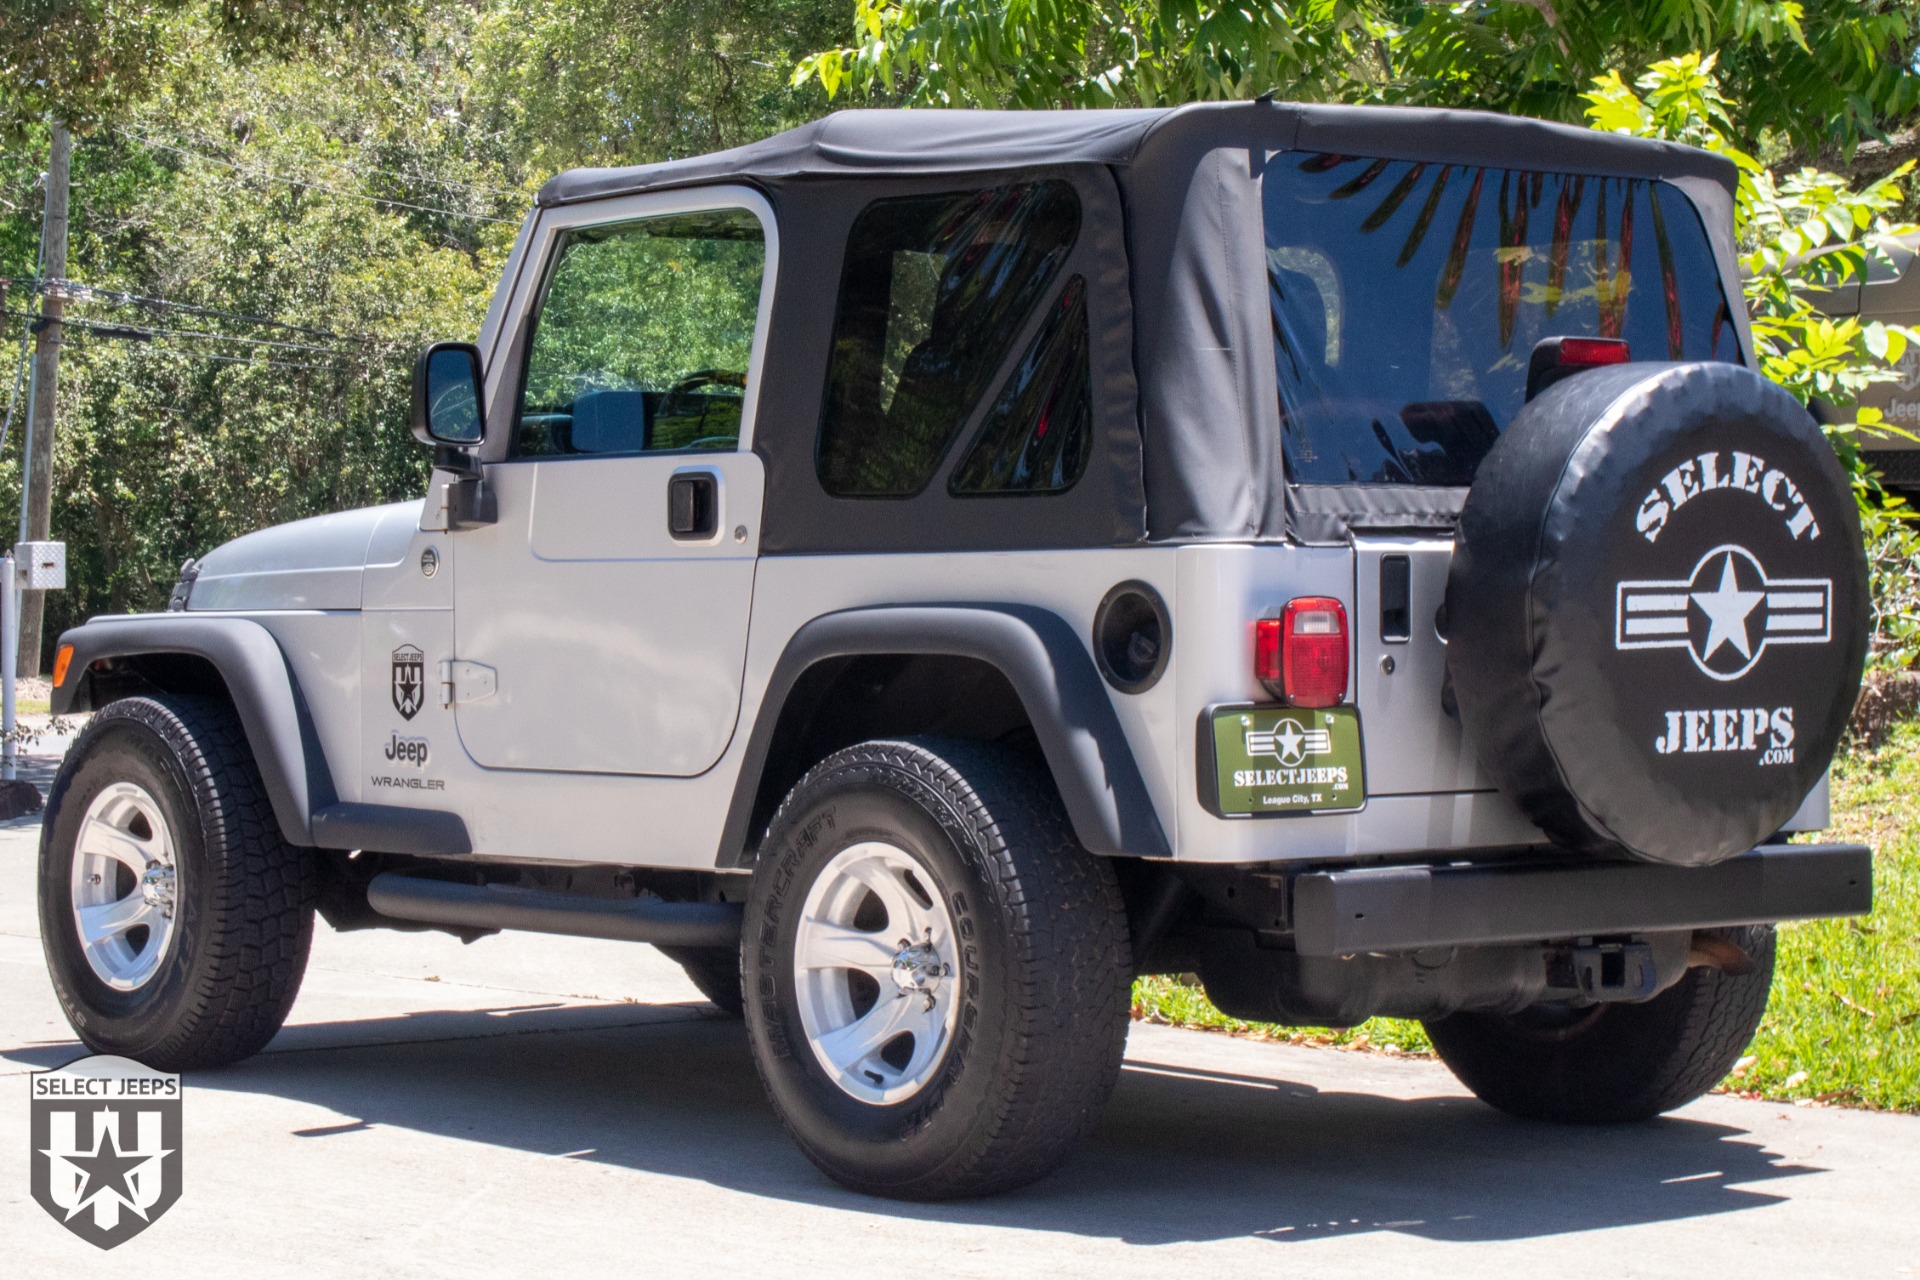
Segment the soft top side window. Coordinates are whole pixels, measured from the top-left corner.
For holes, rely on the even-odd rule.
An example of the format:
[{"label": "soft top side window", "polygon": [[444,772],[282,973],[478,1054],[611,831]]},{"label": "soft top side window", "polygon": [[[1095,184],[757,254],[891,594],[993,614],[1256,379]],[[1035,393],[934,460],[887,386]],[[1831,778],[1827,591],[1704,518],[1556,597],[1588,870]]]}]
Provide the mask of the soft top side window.
[{"label": "soft top side window", "polygon": [[957,496],[1060,493],[1072,487],[1084,470],[1091,451],[1092,403],[1084,277],[1074,274],[1051,304],[1041,327],[1002,388],[969,449],[949,480],[949,491]]},{"label": "soft top side window", "polygon": [[1679,190],[1658,181],[1323,154],[1280,153],[1264,172],[1263,193],[1267,268],[1286,473],[1291,483],[1463,486],[1524,400],[1528,359],[1535,342],[1554,335],[1625,338],[1635,359],[1739,360],[1738,339],[1699,214]]},{"label": "soft top side window", "polygon": [[758,217],[745,209],[722,209],[565,231],[536,314],[514,434],[514,452],[522,457],[736,449],[765,263],[764,235]]},{"label": "soft top side window", "polygon": [[844,497],[907,497],[923,490],[1068,256],[1078,232],[1079,199],[1068,182],[1049,180],[960,193],[877,200],[860,213],[851,228],[839,295],[816,459],[818,474],[827,493]]}]

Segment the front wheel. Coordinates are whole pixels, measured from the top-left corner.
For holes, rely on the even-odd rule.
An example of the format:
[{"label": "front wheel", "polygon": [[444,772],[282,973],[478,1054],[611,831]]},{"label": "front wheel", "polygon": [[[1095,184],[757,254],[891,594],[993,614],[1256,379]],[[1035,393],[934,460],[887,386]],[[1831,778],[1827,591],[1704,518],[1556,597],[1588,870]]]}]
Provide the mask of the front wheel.
[{"label": "front wheel", "polygon": [[1766,1009],[1775,957],[1775,930],[1766,925],[1701,931],[1736,948],[1748,961],[1740,970],[1693,967],[1674,986],[1645,1002],[1586,1006],[1540,1005],[1512,1015],[1466,1012],[1425,1024],[1437,1053],[1461,1082],[1487,1103],[1520,1117],[1579,1123],[1613,1123],[1647,1119],[1700,1098],[1727,1075],[1751,1040]]},{"label": "front wheel", "polygon": [[869,1194],[924,1200],[991,1194],[1030,1183],[1055,1168],[1096,1122],[1117,1079],[1127,1030],[1130,954],[1124,910],[1112,868],[1077,845],[1041,762],[979,743],[915,739],[864,743],[832,755],[798,783],[774,820],[750,889],[743,961],[748,1030],[760,1074],[775,1109],[807,1155],[836,1181]]},{"label": "front wheel", "polygon": [[128,1056],[156,1069],[177,1070],[223,1065],[258,1052],[277,1031],[297,994],[312,935],[317,882],[312,852],[285,842],[238,719],[228,705],[209,699],[162,696],[119,700],[98,711],[73,745],[49,795],[41,840],[38,897],[43,944],[57,997],[78,1037],[94,1052]]}]

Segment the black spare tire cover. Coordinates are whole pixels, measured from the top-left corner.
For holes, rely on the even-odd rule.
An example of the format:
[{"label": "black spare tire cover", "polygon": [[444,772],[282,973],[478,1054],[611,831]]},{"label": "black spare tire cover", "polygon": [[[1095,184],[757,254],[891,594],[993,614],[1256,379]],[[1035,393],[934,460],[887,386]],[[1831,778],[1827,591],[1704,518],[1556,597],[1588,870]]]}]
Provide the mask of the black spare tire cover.
[{"label": "black spare tire cover", "polygon": [[1486,771],[1555,842],[1591,854],[1620,854],[1675,865],[1707,865],[1746,850],[1778,830],[1821,778],[1845,726],[1858,688],[1868,635],[1868,585],[1856,507],[1845,472],[1804,406],[1750,369],[1726,363],[1637,363],[1587,371],[1549,387],[1517,413],[1478,470],[1461,515],[1446,596],[1449,675],[1462,721]]}]

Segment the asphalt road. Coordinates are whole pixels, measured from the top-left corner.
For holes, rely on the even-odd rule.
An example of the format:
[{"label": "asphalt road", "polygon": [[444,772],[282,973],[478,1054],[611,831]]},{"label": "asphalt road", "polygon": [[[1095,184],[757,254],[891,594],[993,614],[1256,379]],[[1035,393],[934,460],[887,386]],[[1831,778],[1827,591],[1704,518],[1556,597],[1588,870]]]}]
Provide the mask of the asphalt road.
[{"label": "asphalt road", "polygon": [[644,946],[522,936],[488,938],[468,947],[446,936],[321,932],[292,1022],[266,1053],[243,1065],[186,1079],[183,1198],[138,1238],[104,1254],[69,1234],[28,1196],[28,1074],[81,1056],[44,976],[31,895],[38,829],[30,818],[0,828],[0,1277],[439,1276],[1080,1276],[1251,1275],[1920,1276],[1920,1119],[1708,1098],[1663,1121],[1616,1130],[1565,1129],[1507,1120],[1469,1098],[1437,1064],[1267,1044],[1137,1025],[1115,1102],[1094,1140],[1061,1171],[1029,1191],[991,1201],[928,1206],[883,1202],[848,1194],[822,1178],[786,1140],[760,1093],[739,1024],[718,1017],[671,964]]}]

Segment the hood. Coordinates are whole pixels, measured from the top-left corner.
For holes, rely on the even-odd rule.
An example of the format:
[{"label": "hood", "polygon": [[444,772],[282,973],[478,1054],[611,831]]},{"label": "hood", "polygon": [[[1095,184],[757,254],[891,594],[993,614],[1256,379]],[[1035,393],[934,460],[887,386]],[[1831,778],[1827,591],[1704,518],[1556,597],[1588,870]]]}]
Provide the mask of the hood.
[{"label": "hood", "polygon": [[359,610],[364,567],[369,563],[392,563],[400,559],[420,522],[421,500],[314,517],[257,531],[220,546],[198,561],[187,605],[193,611],[316,610]]}]

